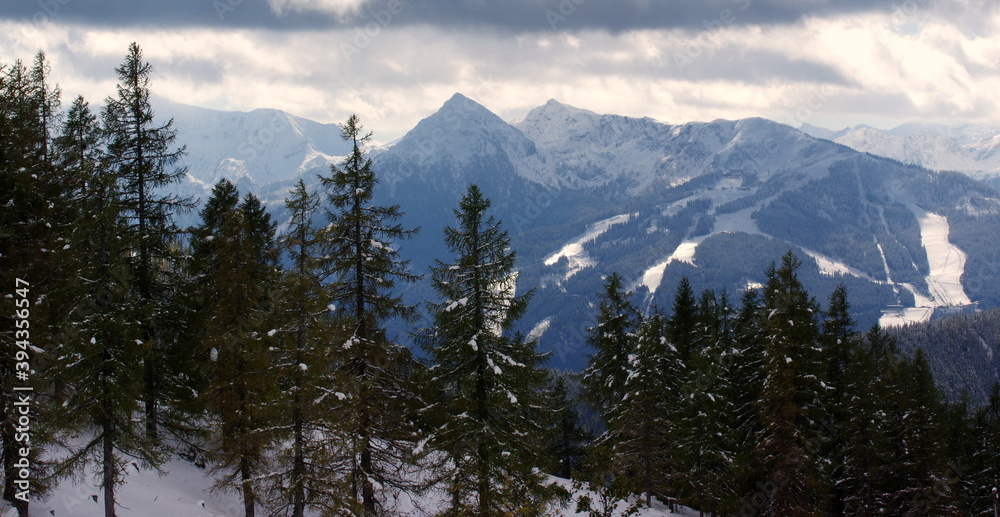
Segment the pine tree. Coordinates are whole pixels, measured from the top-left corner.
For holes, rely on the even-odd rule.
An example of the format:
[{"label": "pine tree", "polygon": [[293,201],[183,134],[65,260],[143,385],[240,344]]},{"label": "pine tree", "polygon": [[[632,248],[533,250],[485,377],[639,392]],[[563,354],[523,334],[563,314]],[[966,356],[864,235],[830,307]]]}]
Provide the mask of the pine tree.
[{"label": "pine tree", "polygon": [[161,266],[177,259],[171,244],[176,233],[171,221],[173,212],[190,207],[190,202],[162,193],[162,188],[179,181],[185,174],[185,168],[175,166],[184,153],[184,148],[171,149],[177,136],[171,120],[162,125],[156,125],[150,101],[150,83],[151,65],[143,60],[142,51],[136,43],[131,43],[123,63],[115,71],[118,77],[117,97],[107,97],[102,115],[105,132],[108,136],[108,154],[113,158],[112,165],[119,179],[122,213],[128,223],[123,236],[132,250],[130,264],[133,271],[133,290],[143,330],[142,341],[147,353],[142,360],[147,383],[143,392],[147,435],[156,439],[160,421],[159,408],[168,372],[164,372],[164,336],[160,331],[169,279],[161,273],[170,269]]},{"label": "pine tree", "polygon": [[462,198],[455,214],[458,226],[445,228],[445,241],[455,258],[449,262],[439,261],[432,271],[432,285],[443,301],[431,304],[434,327],[420,337],[431,359],[432,385],[439,388],[434,404],[427,411],[438,415],[432,443],[447,455],[447,463],[438,466],[439,477],[445,481],[450,500],[445,515],[540,515],[548,501],[537,467],[540,463],[544,432],[538,422],[545,372],[539,368],[544,359],[535,349],[535,343],[511,332],[514,324],[525,311],[532,292],[515,296],[515,253],[510,250],[510,238],[499,222],[486,214],[491,204],[473,184]]},{"label": "pine tree", "polygon": [[345,457],[339,444],[349,430],[332,408],[331,400],[347,396],[336,389],[341,381],[334,367],[334,356],[348,337],[337,319],[332,314],[336,308],[330,303],[330,284],[326,283],[325,258],[326,243],[324,234],[314,221],[319,212],[320,202],[318,195],[308,191],[303,181],[299,180],[286,202],[290,218],[288,229],[279,239],[290,266],[283,271],[274,317],[276,346],[275,369],[282,387],[273,403],[279,410],[274,424],[289,446],[280,452],[268,480],[270,485],[269,504],[273,511],[304,517],[307,508],[328,512],[348,506],[347,488],[343,486],[343,473],[349,471],[350,459]]},{"label": "pine tree", "polygon": [[816,430],[819,419],[815,409],[819,407],[820,386],[818,377],[820,373],[816,305],[798,280],[796,272],[801,262],[789,251],[783,256],[780,268],[771,267],[764,293],[764,311],[761,315],[761,325],[765,338],[763,372],[765,376],[758,409],[764,430],[759,439],[758,453],[769,483],[773,488],[762,511],[763,516],[791,517],[816,515],[818,502],[817,475],[810,442],[819,438]]},{"label": "pine tree", "polygon": [[583,380],[588,395],[607,421],[606,412],[611,405],[624,397],[630,356],[635,346],[636,333],[639,326],[640,314],[631,301],[631,292],[625,292],[622,286],[623,279],[616,272],[607,277],[600,297],[598,313],[595,326],[588,328],[588,344],[596,350],[589,360]]},{"label": "pine tree", "polygon": [[377,513],[379,504],[376,488],[411,490],[411,483],[398,470],[408,453],[414,430],[408,415],[416,397],[405,376],[411,361],[408,349],[392,342],[385,334],[384,324],[392,318],[415,318],[415,307],[406,304],[394,291],[397,282],[411,283],[418,278],[408,271],[408,262],[400,258],[397,242],[411,237],[417,230],[405,230],[398,222],[403,215],[398,205],[382,206],[372,204],[377,178],[364,148],[372,133],[365,133],[357,116],[352,116],[341,127],[342,137],[352,144],[352,150],[340,167],[331,166],[332,176],[321,178],[333,208],[329,213],[330,251],[333,288],[332,300],[345,317],[350,319],[351,334],[343,347],[343,370],[349,374],[345,392],[348,396],[341,409],[356,426],[351,432],[351,447],[354,457],[351,478],[352,489],[365,515]]},{"label": "pine tree", "polygon": [[222,474],[214,487],[224,490],[237,486],[243,498],[246,516],[253,516],[258,498],[256,479],[263,473],[268,449],[274,441],[269,425],[267,410],[274,384],[264,336],[276,279],[277,250],[274,235],[276,227],[257,199],[251,193],[238,205],[239,193],[229,181],[221,180],[215,187],[203,213],[203,225],[195,230],[195,259],[210,305],[206,308],[211,315],[204,337],[206,352],[214,366],[213,377],[205,394],[210,410],[218,421],[219,431],[212,448],[213,470]]}]

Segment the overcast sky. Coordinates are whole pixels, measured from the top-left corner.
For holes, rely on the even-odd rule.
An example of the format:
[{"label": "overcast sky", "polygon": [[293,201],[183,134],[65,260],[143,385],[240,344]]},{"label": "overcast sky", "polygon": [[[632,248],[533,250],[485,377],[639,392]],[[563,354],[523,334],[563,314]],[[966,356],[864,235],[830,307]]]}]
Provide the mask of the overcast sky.
[{"label": "overcast sky", "polygon": [[79,93],[95,103],[114,92],[114,71],[132,40],[139,43],[154,68],[153,92],[180,102],[219,109],[244,110],[267,106],[323,122],[337,122],[356,112],[382,142],[401,136],[458,91],[510,121],[551,98],[596,112],[651,117],[670,123],[761,116],[798,126],[804,122],[835,129],[862,123],[888,128],[907,121],[1000,123],[1000,2],[989,0],[178,0],[4,0],[0,10],[0,62],[31,58],[40,48],[48,54],[66,103]]}]

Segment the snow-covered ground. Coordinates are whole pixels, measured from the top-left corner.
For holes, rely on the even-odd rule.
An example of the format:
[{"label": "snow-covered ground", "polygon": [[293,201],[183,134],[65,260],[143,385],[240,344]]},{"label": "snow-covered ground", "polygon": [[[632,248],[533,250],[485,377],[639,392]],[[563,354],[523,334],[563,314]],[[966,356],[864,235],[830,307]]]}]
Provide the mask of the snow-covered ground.
[{"label": "snow-covered ground", "polygon": [[968,305],[972,303],[961,283],[966,261],[966,254],[949,240],[950,230],[946,217],[926,211],[911,201],[908,206],[918,220],[922,243],[927,255],[929,272],[925,279],[928,287],[930,297],[918,292],[914,286],[907,284],[899,284],[914,294],[915,307],[903,308],[899,311],[886,313],[879,319],[879,324],[884,327],[891,327],[927,321],[932,317],[936,307]]},{"label": "snow-covered ground", "polygon": [[544,265],[549,266],[555,265],[562,257],[566,257],[569,263],[564,279],[568,279],[584,268],[594,265],[593,261],[584,249],[584,244],[597,238],[613,225],[628,222],[633,214],[620,214],[597,222],[589,226],[585,232],[563,246],[560,250],[544,259]]},{"label": "snow-covered ground", "polygon": [[[696,266],[694,258],[698,246],[710,236],[722,233],[736,233],[761,234],[750,214],[757,209],[757,204],[739,211],[723,214],[716,214],[714,208],[708,213],[716,218],[711,234],[684,239],[668,256],[645,271],[632,287],[645,286],[651,294],[657,290],[662,280],[667,266],[674,261],[680,261]],[[713,201],[713,206],[720,206],[730,201],[752,194],[754,190],[744,190],[739,188],[739,184],[735,182],[730,178],[724,178],[715,187],[697,193],[673,205],[679,207],[697,199],[707,198]]]},{"label": "snow-covered ground", "polygon": [[950,228],[947,219],[943,216],[926,211],[915,205],[910,207],[916,216],[920,226],[922,242],[927,254],[930,273],[926,279],[933,302],[939,306],[967,305],[971,303],[960,281],[963,274],[967,255],[960,249],[949,241]]},{"label": "snow-covered ground", "polygon": [[[143,470],[139,467],[129,469],[125,485],[117,489],[118,513],[119,517],[234,517],[243,515],[241,498],[234,494],[212,494],[207,489],[214,483],[207,471],[181,459],[174,459],[165,464],[162,476],[154,470]],[[47,501],[32,501],[29,507],[31,517],[104,517],[104,499],[102,489],[97,487],[96,476],[90,471],[78,484],[69,479],[62,482]],[[3,510],[1,516],[15,515],[7,506],[0,506]]]},{"label": "snow-covered ground", "polygon": [[[243,515],[242,501],[237,494],[213,494],[208,491],[213,482],[206,470],[180,459],[173,459],[166,464],[162,475],[152,470],[130,469],[125,482],[117,491],[119,503],[117,514],[121,517],[239,517]],[[103,494],[92,474],[77,482],[64,481],[47,501],[31,501],[30,516],[35,517],[103,517]],[[404,515],[420,516],[431,515],[441,507],[442,494],[430,491],[413,499],[404,495],[395,501],[395,510]],[[594,496],[587,490],[574,490],[570,481],[559,478],[551,479],[573,493],[573,501],[559,511],[559,517],[582,517],[586,514],[575,512],[576,500],[583,495]],[[652,508],[642,508],[637,515],[641,517],[653,517],[692,516],[698,513],[684,508],[680,513],[671,513],[664,504],[654,500]],[[0,517],[14,517],[17,513],[4,501],[0,507]],[[626,504],[620,503],[616,516],[622,515]]]}]

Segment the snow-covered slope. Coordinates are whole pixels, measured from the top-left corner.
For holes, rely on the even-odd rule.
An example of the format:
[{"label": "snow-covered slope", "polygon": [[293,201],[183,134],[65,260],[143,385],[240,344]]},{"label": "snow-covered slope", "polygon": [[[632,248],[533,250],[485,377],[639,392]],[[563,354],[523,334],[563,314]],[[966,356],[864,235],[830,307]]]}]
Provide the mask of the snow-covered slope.
[{"label": "snow-covered slope", "polygon": [[[214,481],[207,471],[181,459],[174,459],[165,464],[163,473],[137,468],[127,473],[124,485],[118,488],[116,496],[119,505],[117,512],[120,517],[235,517],[243,515],[242,499],[235,493],[216,493],[209,490]],[[67,480],[61,483],[46,501],[32,501],[29,507],[30,517],[103,517],[103,491],[95,483],[95,476],[89,474],[77,482]],[[430,516],[439,511],[446,496],[443,492],[432,490],[413,498],[403,495],[395,500],[392,510],[400,515],[419,517]],[[553,509],[555,517],[582,517],[587,514],[575,512],[576,500],[585,494],[596,500],[588,489],[575,489],[568,480],[552,477],[552,481],[564,487],[573,494],[572,502],[565,507]],[[685,508],[671,513],[666,506],[654,500],[653,507],[642,507],[636,515],[640,517],[667,517],[694,516],[698,513]],[[7,501],[0,501],[0,516],[17,515]],[[622,516],[628,504],[619,501],[614,517]],[[313,517],[319,514],[306,512],[308,516]]]},{"label": "snow-covered slope", "polygon": [[547,184],[576,188],[596,187],[616,183],[629,187],[632,192],[640,192],[651,187],[676,185],[706,173],[718,170],[752,170],[766,173],[782,168],[789,158],[812,144],[812,140],[775,122],[757,118],[734,121],[721,120],[670,125],[647,118],[634,118],[615,115],[601,115],[551,100],[532,111],[516,125],[526,136],[534,141],[546,159]]},{"label": "snow-covered slope", "polygon": [[153,102],[157,122],[162,122],[172,118],[178,134],[175,144],[187,146],[183,162],[188,169],[186,181],[170,188],[183,196],[204,199],[219,180],[228,179],[239,187],[242,193],[253,192],[263,199],[275,202],[280,201],[285,191],[294,181],[308,172],[323,171],[339,156],[346,155],[350,148],[340,137],[339,127],[335,124],[323,124],[294,116],[279,110],[269,109],[257,109],[250,112],[221,111],[185,105],[157,97]]},{"label": "snow-covered slope", "polygon": [[883,130],[863,125],[838,131],[833,131],[809,125],[799,127],[803,132],[819,138],[829,139],[857,150],[940,171],[947,170],[963,172],[977,179],[990,179],[1000,177],[1000,127],[984,125],[966,125],[954,126],[908,123],[889,130]]}]

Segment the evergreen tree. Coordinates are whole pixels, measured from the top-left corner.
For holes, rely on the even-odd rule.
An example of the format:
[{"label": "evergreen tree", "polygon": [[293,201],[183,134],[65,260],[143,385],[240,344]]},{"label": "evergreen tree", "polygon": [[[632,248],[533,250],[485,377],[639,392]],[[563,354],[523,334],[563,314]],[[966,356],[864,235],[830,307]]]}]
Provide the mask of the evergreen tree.
[{"label": "evergreen tree", "polygon": [[764,304],[760,323],[765,337],[763,371],[764,383],[758,403],[763,430],[758,443],[758,453],[768,481],[773,488],[762,510],[764,516],[791,517],[816,515],[819,499],[816,466],[810,442],[820,438],[816,431],[820,418],[816,413],[820,398],[818,329],[816,319],[817,307],[798,279],[796,272],[801,262],[790,251],[783,256],[781,266],[768,270],[768,280],[763,293]]},{"label": "evergreen tree", "polygon": [[[853,326],[846,289],[842,283],[830,295],[829,307],[824,321],[820,338],[826,370],[823,398],[828,417],[824,427],[829,436],[823,451],[824,462],[827,467],[826,478],[832,480],[842,478],[842,469],[846,463],[843,457],[846,439],[845,428],[851,416],[847,408],[848,385],[851,380],[848,375],[856,347]],[[844,511],[844,501],[847,496],[841,483],[833,482],[831,489],[830,510],[833,515],[842,515]],[[858,375],[867,375],[869,372],[857,371]]]},{"label": "evergreen tree", "polygon": [[236,486],[244,499],[245,514],[249,517],[255,514],[257,478],[263,473],[267,451],[274,440],[267,413],[273,385],[264,334],[274,286],[277,251],[274,235],[275,227],[267,213],[253,195],[248,195],[241,204],[236,187],[222,179],[215,187],[203,213],[203,225],[193,232],[196,239],[195,259],[207,296],[212,302],[206,308],[211,315],[204,337],[205,347],[214,367],[213,376],[205,396],[220,428],[212,447],[213,470],[222,474],[215,487],[224,491]]},{"label": "evergreen tree", "polygon": [[892,455],[888,469],[892,474],[892,485],[894,489],[888,496],[887,503],[891,515],[908,516],[937,516],[958,515],[953,498],[952,481],[942,438],[942,431],[940,419],[941,399],[922,350],[918,349],[912,360],[899,362],[893,396],[900,404],[889,412],[889,422],[892,439],[890,450]]},{"label": "evergreen tree", "polygon": [[279,452],[274,469],[268,477],[270,485],[270,505],[274,511],[304,517],[307,507],[326,513],[348,506],[347,488],[343,486],[343,473],[349,471],[350,459],[344,456],[340,443],[349,429],[332,408],[331,400],[346,396],[337,390],[340,380],[334,367],[334,355],[348,336],[332,313],[335,308],[330,302],[330,285],[327,281],[324,233],[313,223],[321,205],[318,195],[308,191],[303,181],[299,180],[286,202],[290,217],[288,229],[279,239],[290,266],[283,272],[274,316],[276,347],[275,368],[282,387],[273,403],[279,410],[274,424],[288,446]]},{"label": "evergreen tree", "polygon": [[675,296],[672,308],[672,314],[669,321],[670,341],[677,348],[681,362],[686,362],[695,349],[696,331],[696,300],[688,278],[682,276]]},{"label": "evergreen tree", "polygon": [[440,389],[428,411],[438,414],[438,426],[433,432],[433,444],[447,455],[447,463],[438,466],[439,476],[444,480],[449,496],[447,515],[499,516],[504,515],[542,515],[548,496],[537,468],[544,445],[544,431],[539,424],[540,394],[545,378],[540,366],[544,359],[535,349],[535,343],[511,332],[514,324],[524,313],[532,292],[515,296],[515,253],[509,250],[510,238],[499,222],[486,214],[491,204],[473,184],[462,198],[455,213],[458,226],[445,228],[445,241],[455,258],[450,262],[439,261],[432,271],[433,287],[443,300],[431,305],[434,326],[420,337],[431,359],[432,384]]},{"label": "evergreen tree", "polygon": [[123,236],[131,249],[129,254],[135,300],[143,330],[141,340],[146,352],[143,362],[146,379],[143,399],[146,419],[146,433],[153,438],[157,438],[161,397],[170,372],[165,371],[163,322],[169,279],[162,273],[170,270],[161,266],[176,259],[175,248],[171,246],[176,230],[170,221],[175,210],[187,208],[191,203],[162,193],[162,188],[181,180],[187,169],[175,166],[184,153],[184,148],[171,149],[177,136],[171,120],[162,125],[156,125],[150,101],[150,83],[151,65],[143,60],[142,51],[136,43],[131,43],[123,63],[115,71],[119,80],[116,97],[107,97],[102,115],[104,128],[108,136],[108,154],[120,184],[121,210],[128,224]]},{"label": "evergreen tree", "polygon": [[413,282],[418,278],[408,271],[408,261],[403,261],[394,245],[401,240],[410,238],[417,230],[405,230],[397,221],[403,216],[399,206],[381,206],[372,204],[377,179],[364,148],[372,133],[365,133],[357,116],[352,116],[341,127],[342,137],[352,144],[352,150],[340,167],[332,166],[332,175],[321,179],[334,210],[329,212],[330,268],[333,284],[332,300],[350,321],[351,334],[343,347],[343,369],[349,374],[345,391],[348,396],[341,409],[355,425],[350,440],[354,458],[351,476],[351,486],[364,514],[371,515],[378,510],[376,487],[410,490],[412,483],[399,473],[399,467],[410,449],[414,431],[409,416],[415,397],[405,375],[411,361],[408,349],[390,341],[385,334],[384,324],[392,318],[413,319],[416,308],[406,304],[394,291],[397,282]]},{"label": "evergreen tree", "polygon": [[838,492],[843,495],[841,510],[843,515],[871,516],[887,514],[886,485],[891,476],[888,469],[888,442],[890,438],[885,422],[885,409],[895,403],[892,399],[890,376],[894,367],[894,347],[889,338],[878,326],[874,326],[865,336],[863,342],[855,348],[849,361],[840,388],[843,413],[846,417],[840,428],[843,438],[834,460],[835,497]]},{"label": "evergreen tree", "polygon": [[676,363],[676,352],[668,342],[664,315],[655,309],[652,315],[640,324],[634,348],[629,357],[623,397],[611,404],[607,413],[607,433],[599,440],[609,446],[615,457],[614,465],[632,479],[631,486],[645,495],[646,504],[650,506],[653,492],[662,493],[668,484],[670,440],[673,435],[672,404],[676,401],[668,395],[671,391],[669,384],[679,373]]},{"label": "evergreen tree", "polygon": [[681,384],[677,407],[676,441],[680,490],[683,499],[701,510],[722,513],[733,506],[737,495],[734,479],[733,464],[736,458],[738,420],[733,396],[737,388],[731,385],[732,376],[729,370],[733,348],[728,322],[729,307],[724,296],[718,300],[712,291],[704,291],[700,297],[694,316],[694,347],[684,369],[680,372]]},{"label": "evergreen tree", "polygon": [[622,399],[626,392],[625,385],[629,368],[629,357],[633,352],[640,315],[630,299],[632,293],[624,291],[622,284],[623,280],[616,272],[607,277],[600,298],[596,326],[588,328],[588,344],[596,350],[589,360],[583,380],[588,395],[607,422],[607,412],[613,403]]},{"label": "evergreen tree", "polygon": [[[143,374],[134,367],[142,362],[141,330],[130,292],[133,272],[128,263],[129,252],[126,241],[120,238],[127,228],[121,212],[118,178],[95,156],[78,161],[75,172],[83,179],[78,183],[82,212],[88,216],[80,219],[71,243],[79,260],[76,264],[80,289],[77,306],[65,316],[73,324],[69,338],[56,349],[59,375],[66,387],[62,403],[54,409],[53,420],[59,423],[62,437],[70,437],[82,434],[90,437],[81,445],[67,445],[71,454],[58,462],[56,477],[83,476],[89,466],[99,475],[106,517],[116,515],[116,488],[123,483],[126,467],[137,462],[146,467],[158,468],[166,458],[145,435],[135,418],[140,406],[135,396],[144,386]],[[81,109],[71,113],[59,145],[65,150],[75,133],[76,149],[86,155],[84,142],[95,140],[94,122],[80,103]]]},{"label": "evergreen tree", "polygon": [[[757,454],[758,437],[763,433],[763,425],[760,416],[758,401],[761,397],[764,381],[763,365],[765,342],[759,315],[763,310],[759,289],[749,288],[743,292],[741,308],[735,320],[733,332],[734,340],[729,371],[733,388],[733,408],[735,420],[736,456],[733,464],[734,488],[737,494],[754,494],[760,487],[761,480],[765,478],[764,470]],[[756,504],[753,500],[745,498],[740,504]]]},{"label": "evergreen tree", "polygon": [[554,373],[551,383],[551,399],[552,411],[554,415],[549,449],[555,463],[553,475],[567,479],[571,478],[582,467],[582,463],[587,451],[587,445],[593,438],[590,432],[582,427],[577,410],[573,406],[574,398],[570,395],[565,374]]},{"label": "evergreen tree", "polygon": [[[59,105],[59,90],[48,85],[49,68],[44,53],[39,52],[30,68],[17,61],[9,67],[0,64],[0,188],[3,198],[0,202],[0,279],[6,285],[15,286],[17,279],[27,283],[28,294],[22,298],[30,303],[32,349],[22,351],[16,346],[15,308],[12,304],[2,317],[2,343],[0,381],[3,420],[0,426],[0,453],[2,457],[4,484],[3,496],[23,515],[28,515],[28,502],[16,498],[14,482],[18,473],[13,463],[19,457],[14,422],[14,385],[24,383],[15,381],[16,352],[30,353],[32,367],[39,366],[34,351],[52,349],[64,325],[61,317],[71,297],[59,296],[73,276],[63,265],[68,259],[65,222],[71,207],[65,206],[67,190],[53,166],[50,150],[50,131],[56,120],[55,112]],[[32,401],[30,407],[37,420],[43,407]],[[42,462],[35,462],[35,479],[40,479]],[[45,491],[39,482],[32,487],[36,495]],[[32,452],[32,460],[41,449],[36,445]]]},{"label": "evergreen tree", "polygon": [[968,464],[969,470],[966,480],[966,489],[969,494],[966,501],[967,514],[987,517],[994,503],[994,490],[1000,486],[1000,383],[994,383],[986,406],[977,410],[973,423],[972,456]]}]

